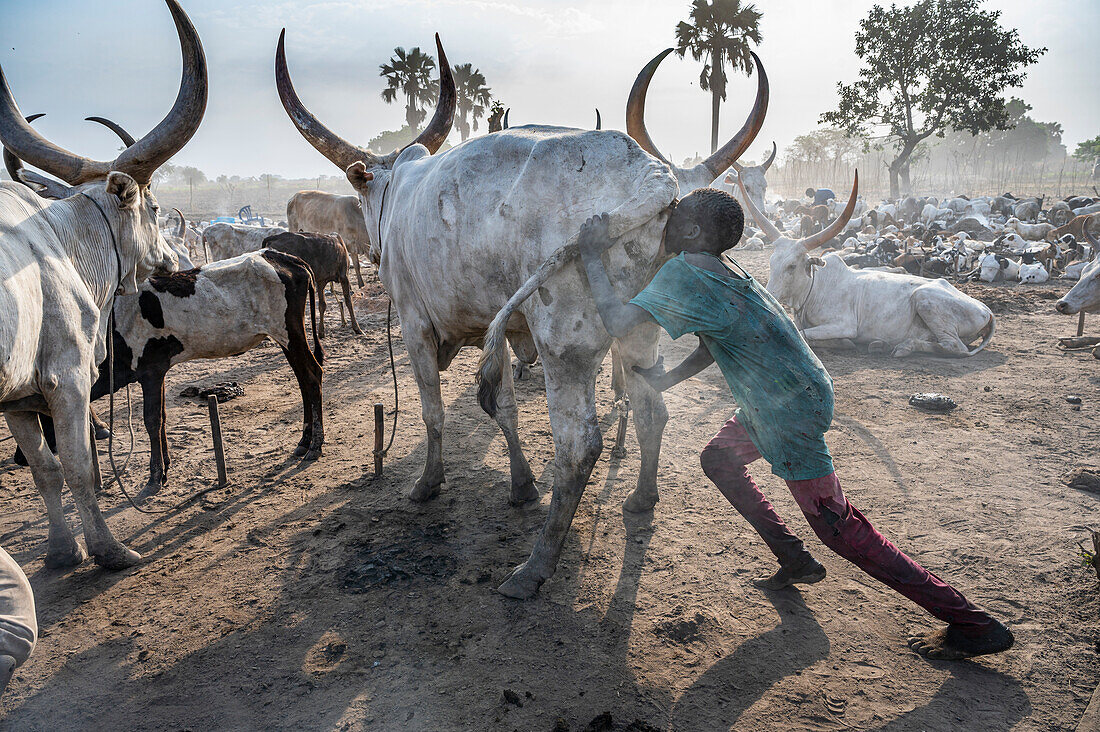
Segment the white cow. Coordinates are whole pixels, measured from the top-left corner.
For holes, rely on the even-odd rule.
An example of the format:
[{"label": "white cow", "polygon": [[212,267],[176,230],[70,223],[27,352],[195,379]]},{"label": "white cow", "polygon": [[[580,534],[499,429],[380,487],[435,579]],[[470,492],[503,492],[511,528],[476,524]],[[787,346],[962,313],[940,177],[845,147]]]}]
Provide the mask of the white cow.
[{"label": "white cow", "polygon": [[736,162],[731,166],[732,171],[720,176],[712,183],[712,187],[726,191],[739,200],[741,195],[740,189],[736,185],[735,179],[732,173],[734,172],[744,180],[748,195],[752,197],[758,208],[765,211],[767,185],[766,174],[777,154],[777,146],[773,141],[773,149],[770,155],[760,166],[743,166]]},{"label": "white cow", "polygon": [[0,695],[4,691],[15,669],[28,659],[36,644],[38,633],[33,592],[26,575],[15,561],[4,549],[0,548]]},{"label": "white cow", "polygon": [[[61,501],[62,486],[68,483],[81,517],[88,551],[105,568],[123,568],[140,561],[140,556],[116,540],[107,526],[96,502],[89,425],[89,393],[99,362],[105,357],[107,316],[115,293],[135,294],[138,280],[156,271],[175,269],[175,257],[157,230],[158,203],[148,187],[153,172],[181,148],[197,130],[207,103],[206,61],[195,29],[175,0],[165,0],[174,18],[183,53],[183,81],[173,109],[157,127],[111,162],[98,162],[66,151],[38,135],[22,117],[0,70],[0,140],[14,155],[66,182],[54,182],[62,200],[46,200],[19,183],[0,183],[0,407],[29,464],[37,487],[44,498],[49,521],[49,545],[45,563],[52,567],[79,564],[87,557],[66,523]],[[59,461],[46,446],[36,411],[46,411],[55,418]]]},{"label": "white cow", "polygon": [[[890,350],[896,358],[918,351],[963,356],[975,355],[990,343],[995,327],[993,314],[984,304],[960,292],[944,280],[878,271],[850,269],[834,252],[821,259],[810,256],[813,250],[831,240],[844,228],[852,214],[858,190],[858,172],[848,206],[840,217],[825,230],[800,241],[784,238],[749,200],[749,211],[776,248],[770,259],[771,270],[767,290],[781,302],[793,308],[796,322],[807,341],[845,341],[868,344],[872,351]],[[970,349],[967,345],[980,336],[984,338],[976,348]]]},{"label": "white cow", "polygon": [[1002,255],[993,253],[986,253],[979,260],[979,280],[991,283],[1018,279],[1020,272],[1020,266],[1018,262]]},{"label": "white cow", "polygon": [[[624,133],[535,126],[518,127],[471,139],[434,156],[451,128],[456,89],[438,37],[440,96],[434,116],[414,144],[383,157],[351,145],[328,130],[302,104],[290,83],[281,36],[276,56],[276,80],[285,109],[305,138],[346,173],[359,195],[368,230],[381,252],[379,275],[401,317],[403,336],[418,385],[427,434],[426,467],[409,496],[419,501],[434,497],[445,480],[442,459],[443,408],[439,374],[463,346],[485,344],[489,367],[481,372],[480,400],[501,427],[509,449],[513,503],[535,499],[539,495],[518,441],[516,404],[503,336],[528,342],[543,362],[554,447],[554,492],[546,522],[530,556],[499,588],[505,596],[528,598],[554,573],[568,527],[603,444],[595,410],[594,378],[611,344],[580,268],[563,265],[575,260],[577,232],[587,217],[609,210],[614,245],[608,253],[622,296],[634,295],[651,278],[670,206],[678,192],[677,179],[712,182],[753,140],[743,133],[696,169],[680,171],[647,153]],[[662,400],[631,367],[655,363],[658,328],[640,328],[618,343],[639,437],[642,465],[638,485],[625,508],[646,511],[657,501],[656,472],[660,441],[667,414]],[[766,107],[767,77],[757,59],[758,97],[746,129],[759,129]]]},{"label": "white cow", "polygon": [[1034,241],[1040,241],[1046,239],[1055,228],[1052,224],[1047,223],[1033,224],[1022,223],[1017,217],[1010,217],[1005,224],[1005,229],[1016,233],[1025,240]]},{"label": "white cow", "polygon": [[286,209],[288,230],[292,232],[307,232],[324,234],[337,233],[342,238],[354,264],[358,285],[361,289],[365,285],[361,272],[360,255],[367,256],[377,265],[379,253],[370,251],[370,240],[357,196],[335,194],[314,190],[296,192],[288,202]]},{"label": "white cow", "polygon": [[1032,283],[1034,284],[1047,282],[1049,278],[1049,273],[1044,265],[1040,262],[1036,262],[1031,264],[1019,264],[1018,280],[1022,283]]},{"label": "white cow", "polygon": [[207,254],[207,261],[211,262],[236,257],[248,252],[257,251],[263,247],[263,242],[267,237],[286,232],[286,228],[275,226],[264,227],[220,222],[207,227],[202,234],[203,247]]},{"label": "white cow", "polygon": [[[1100,256],[1094,256],[1093,260],[1082,271],[1078,282],[1056,304],[1056,311],[1065,314],[1075,314],[1081,312],[1100,313]],[[1091,245],[1094,252],[1100,250],[1100,241],[1085,227],[1084,232]]]}]

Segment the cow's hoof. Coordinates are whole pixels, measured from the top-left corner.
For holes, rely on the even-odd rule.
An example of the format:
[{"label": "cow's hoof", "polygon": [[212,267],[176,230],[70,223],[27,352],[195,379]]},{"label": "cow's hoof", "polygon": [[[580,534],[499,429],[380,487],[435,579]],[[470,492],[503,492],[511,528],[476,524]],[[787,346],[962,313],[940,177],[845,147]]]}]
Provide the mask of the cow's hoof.
[{"label": "cow's hoof", "polygon": [[356,322],[352,327],[353,332],[358,335],[363,335],[363,330],[360,328]]},{"label": "cow's hoof", "polygon": [[97,425],[95,431],[95,439],[99,441],[108,439],[111,435],[110,429],[105,426]]},{"label": "cow's hoof", "polygon": [[438,482],[430,485],[428,481],[421,480],[408,492],[408,497],[415,502],[426,502],[438,496],[441,490],[442,482]]},{"label": "cow's hoof", "polygon": [[530,367],[529,365],[517,360],[512,366],[513,378],[514,381],[519,381],[528,378],[530,374]]},{"label": "cow's hoof", "polygon": [[540,494],[533,480],[530,480],[521,485],[513,485],[510,492],[509,503],[511,506],[518,507],[539,499]]},{"label": "cow's hoof", "polygon": [[322,453],[321,448],[311,448],[306,451],[302,457],[303,461],[313,461],[317,460],[321,457]]},{"label": "cow's hoof", "polygon": [[637,489],[628,496],[623,505],[623,510],[632,513],[642,513],[652,511],[659,499],[659,495],[655,492],[643,492]]},{"label": "cow's hoof", "polygon": [[78,566],[84,562],[87,558],[87,554],[82,546],[74,539],[68,547],[54,549],[53,546],[49,549],[44,562],[45,567],[49,569],[58,569]]},{"label": "cow's hoof", "polygon": [[131,567],[141,563],[142,559],[141,555],[116,542],[110,545],[103,551],[94,554],[94,561],[99,565],[108,570],[119,570]]},{"label": "cow's hoof", "polygon": [[885,341],[880,340],[876,340],[868,343],[868,353],[872,355],[881,355],[885,353],[889,346]]},{"label": "cow's hoof", "polygon": [[542,583],[528,568],[527,562],[515,568],[509,578],[497,588],[498,592],[507,597],[522,600],[529,599],[535,595]]}]

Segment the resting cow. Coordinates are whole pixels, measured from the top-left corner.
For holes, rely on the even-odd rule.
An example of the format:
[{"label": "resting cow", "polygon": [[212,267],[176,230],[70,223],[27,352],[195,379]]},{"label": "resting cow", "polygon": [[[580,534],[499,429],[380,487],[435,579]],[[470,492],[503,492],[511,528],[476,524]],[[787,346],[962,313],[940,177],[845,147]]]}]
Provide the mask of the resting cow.
[{"label": "resting cow", "polygon": [[1100,253],[1100,243],[1088,227],[1084,227],[1084,233],[1092,247],[1093,259],[1082,271],[1079,281],[1056,304],[1057,311],[1064,314],[1075,314],[1081,312],[1100,312]]},{"label": "resting cow", "polygon": [[[770,261],[771,269],[767,290],[781,302],[792,307],[798,325],[807,341],[849,341],[856,344],[867,344],[873,352],[889,350],[896,358],[918,351],[964,356],[975,355],[991,341],[995,326],[994,315],[984,304],[960,292],[943,279],[930,280],[917,276],[878,271],[850,269],[837,254],[831,253],[822,258],[813,257],[810,252],[832,239],[842,230],[852,215],[858,191],[858,172],[849,201],[842,215],[824,231],[798,241],[784,237],[748,199],[748,210],[775,247]],[[975,349],[968,348],[968,344],[980,335],[984,338]]]}]

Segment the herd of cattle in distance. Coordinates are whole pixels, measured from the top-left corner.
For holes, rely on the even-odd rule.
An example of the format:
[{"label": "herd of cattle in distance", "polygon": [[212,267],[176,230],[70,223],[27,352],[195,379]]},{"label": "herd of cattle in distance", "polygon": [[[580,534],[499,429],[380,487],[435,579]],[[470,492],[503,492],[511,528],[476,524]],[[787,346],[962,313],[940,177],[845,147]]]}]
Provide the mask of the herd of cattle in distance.
[{"label": "herd of cattle in distance", "polygon": [[[14,182],[0,184],[0,406],[46,506],[49,527],[46,567],[76,566],[88,557],[110,570],[132,566],[142,559],[114,537],[98,507],[92,443],[92,400],[128,383],[140,383],[151,447],[149,477],[141,499],[165,486],[171,462],[165,431],[164,375],[176,363],[237,355],[271,337],[282,348],[299,384],[304,426],[294,454],[316,460],[323,448],[324,284],[339,283],[356,333],[349,283],[350,261],[369,257],[397,312],[421,400],[427,443],[425,470],[408,494],[415,501],[431,500],[445,481],[440,375],[463,346],[482,346],[478,398],[505,435],[511,467],[510,503],[517,505],[539,499],[534,476],[519,443],[517,408],[508,345],[522,363],[542,362],[554,445],[553,500],[530,555],[498,588],[507,597],[530,598],[554,572],[574,513],[602,446],[594,395],[595,376],[609,349],[614,353],[614,389],[631,400],[641,459],[637,485],[624,504],[627,511],[649,511],[658,500],[657,465],[667,412],[662,398],[631,367],[650,367],[657,358],[658,328],[643,326],[615,342],[603,327],[580,269],[564,266],[577,256],[576,234],[588,216],[610,212],[610,266],[624,300],[649,282],[672,202],[692,190],[713,185],[737,194],[755,227],[745,231],[748,244],[774,247],[768,290],[791,309],[810,343],[840,343],[899,356],[919,351],[967,357],[988,344],[995,328],[993,312],[937,275],[977,275],[986,280],[1041,270],[1077,275],[1081,280],[1056,306],[1063,313],[1100,308],[1100,267],[1091,213],[1100,209],[1096,199],[1073,198],[1044,209],[1042,201],[1001,197],[913,198],[868,207],[858,193],[858,173],[847,201],[766,203],[766,174],[776,155],[751,168],[737,162],[764,124],[770,92],[766,71],[755,53],[757,95],[744,125],[723,147],[694,167],[677,167],[658,151],[645,126],[646,92],[667,49],[643,68],[628,96],[625,132],[532,125],[509,127],[438,152],[450,132],[456,105],[455,83],[438,35],[439,98],[433,116],[415,142],[382,156],[336,136],[304,106],[290,79],[283,30],[275,54],[275,86],[289,118],[307,141],[347,175],[356,196],[303,191],[289,201],[286,229],[214,224],[199,232],[184,221],[166,229],[150,184],[154,171],[187,144],[202,122],[208,95],[207,65],[198,33],[176,0],[165,0],[175,21],[183,56],[182,83],[173,108],[151,132],[136,140],[109,119],[91,118],[116,130],[126,146],[113,161],[94,161],[63,149],[38,134],[19,110],[0,69],[0,137]],[[76,541],[64,515],[60,492],[68,484],[79,512],[87,550]],[[13,667],[27,658],[25,645],[0,643]],[[196,268],[190,258],[201,248],[206,264]],[[23,169],[23,160],[54,177]]]}]

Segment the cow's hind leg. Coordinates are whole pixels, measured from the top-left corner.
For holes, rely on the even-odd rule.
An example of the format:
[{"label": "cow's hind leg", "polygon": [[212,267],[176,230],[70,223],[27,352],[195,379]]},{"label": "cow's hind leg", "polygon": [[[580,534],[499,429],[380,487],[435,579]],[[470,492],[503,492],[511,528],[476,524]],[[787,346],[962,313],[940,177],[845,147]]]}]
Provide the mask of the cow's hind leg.
[{"label": "cow's hind leg", "polygon": [[365,285],[365,283],[361,273],[360,258],[358,251],[351,253],[352,259],[357,279],[358,288],[362,289]]},{"label": "cow's hind leg", "polygon": [[89,386],[87,374],[66,374],[58,379],[59,386],[45,395],[51,412],[54,417],[58,451],[64,476],[81,516],[88,551],[97,563],[109,569],[119,569],[135,565],[141,561],[140,555],[127,548],[112,535],[99,508],[93,486],[92,447],[89,425]]},{"label": "cow's hind leg", "polygon": [[350,287],[350,283],[346,270],[340,280],[344,300],[348,310],[348,315],[352,329],[357,334],[362,335],[362,331],[360,326],[357,321],[353,307]]},{"label": "cow's hind leg", "polygon": [[622,505],[627,512],[642,512],[651,510],[659,499],[657,483],[657,470],[664,427],[668,420],[668,413],[661,394],[653,389],[646,380],[633,370],[634,365],[650,368],[656,361],[658,353],[657,341],[658,331],[656,325],[638,327],[619,343],[618,349],[624,381],[634,413],[635,429],[639,444],[641,465],[636,488]]},{"label": "cow's hind leg", "polygon": [[497,590],[510,598],[526,599],[535,594],[542,583],[554,574],[568,530],[591,472],[602,449],[602,439],[596,419],[594,388],[596,366],[600,359],[594,355],[590,360],[579,356],[563,359],[553,356],[544,358],[549,412],[555,448],[553,493],[548,515],[528,560],[516,568],[505,582]]},{"label": "cow's hind leg", "polygon": [[511,369],[503,369],[500,388],[497,398],[497,408],[492,417],[500,427],[507,443],[510,464],[511,484],[509,503],[515,507],[540,498],[533,474],[522,450],[518,434],[518,411]]},{"label": "cow's hind leg", "polygon": [[445,480],[442,456],[442,438],[444,423],[444,409],[441,394],[438,355],[438,346],[432,327],[416,318],[402,318],[403,337],[417,384],[422,408],[422,416],[426,430],[426,463],[423,473],[409,493],[409,498],[414,501],[427,501],[438,495]]},{"label": "cow's hind leg", "polygon": [[48,549],[44,564],[49,568],[67,567],[81,564],[88,556],[76,540],[65,519],[61,497],[64,480],[61,464],[45,442],[38,414],[8,412],[5,416],[11,432],[27,460],[36,486],[45,503],[49,526]]}]

